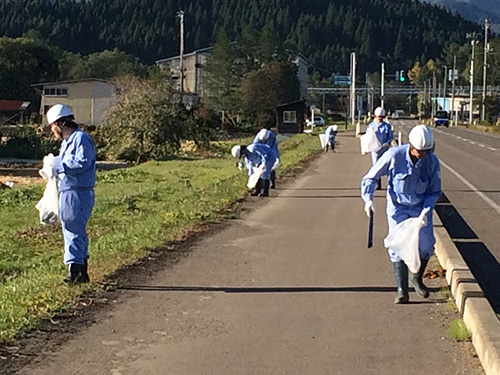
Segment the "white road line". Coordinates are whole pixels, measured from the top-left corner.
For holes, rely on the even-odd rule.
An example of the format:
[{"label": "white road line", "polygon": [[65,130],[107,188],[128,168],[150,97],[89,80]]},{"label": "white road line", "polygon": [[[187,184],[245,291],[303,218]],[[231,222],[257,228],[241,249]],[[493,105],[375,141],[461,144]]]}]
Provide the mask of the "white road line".
[{"label": "white road line", "polygon": [[477,142],[472,141],[468,141],[473,145],[477,144],[475,143]]},{"label": "white road line", "polygon": [[478,144],[478,146],[483,148],[486,147],[484,144]]},{"label": "white road line", "polygon": [[468,187],[481,198],[491,207],[499,214],[500,214],[500,206],[495,203],[494,201],[489,198],[477,188],[456,171],[445,163],[441,161],[441,165],[442,165],[447,169],[454,175],[463,183]]},{"label": "white road line", "polygon": [[497,151],[497,149],[492,147],[488,147],[489,150],[493,151]]}]

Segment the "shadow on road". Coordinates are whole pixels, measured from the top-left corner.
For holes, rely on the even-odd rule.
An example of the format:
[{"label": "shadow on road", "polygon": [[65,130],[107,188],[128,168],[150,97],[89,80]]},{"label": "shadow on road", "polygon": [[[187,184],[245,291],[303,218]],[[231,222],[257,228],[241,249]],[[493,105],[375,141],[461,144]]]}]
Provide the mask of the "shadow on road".
[{"label": "shadow on road", "polygon": [[[130,285],[128,286],[121,286],[117,289],[126,290],[155,291],[180,292],[208,292],[231,293],[239,293],[243,294],[250,293],[307,293],[330,292],[356,292],[379,293],[392,293],[396,292],[396,287],[378,286],[356,286],[334,287],[222,287],[200,286],[170,286]],[[432,292],[436,292],[440,290],[440,288],[428,288]]]},{"label": "shadow on road", "polygon": [[491,306],[498,315],[500,312],[500,265],[496,259],[491,253],[484,243],[480,241],[478,237],[450,202],[444,193],[436,205],[436,211],[448,233],[479,284]]}]

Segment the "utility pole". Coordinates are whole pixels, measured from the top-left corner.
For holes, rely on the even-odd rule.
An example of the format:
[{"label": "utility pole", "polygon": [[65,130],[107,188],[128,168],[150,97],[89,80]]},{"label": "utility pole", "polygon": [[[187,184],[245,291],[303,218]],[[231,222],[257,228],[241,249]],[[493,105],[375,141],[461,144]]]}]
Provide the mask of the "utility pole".
[{"label": "utility pole", "polygon": [[[445,64],[444,69],[445,67],[444,74],[443,91],[444,102],[445,100],[446,102],[447,92],[447,82],[448,68]],[[446,109],[445,107],[444,109]]]},{"label": "utility pole", "polygon": [[[431,118],[433,118],[435,116],[437,100],[437,94],[436,96],[437,90],[437,85],[436,74],[435,70],[433,71],[432,86],[431,107]],[[433,101],[432,99],[433,97],[434,99]]]},{"label": "utility pole", "polygon": [[351,124],[354,125],[355,123],[356,100],[356,87],[355,83],[356,79],[356,55],[353,51],[351,54],[351,95],[350,93],[351,101],[350,105],[351,119]]},{"label": "utility pole", "polygon": [[456,55],[454,55],[453,62],[452,81],[452,102],[451,107],[452,119],[451,117],[452,122],[452,126],[455,125],[457,125],[456,118],[455,118],[456,114],[454,103],[455,95],[455,81],[456,61]]},{"label": "utility pole", "polygon": [[483,75],[483,85],[482,92],[481,121],[485,121],[485,113],[486,91],[486,87],[487,65],[487,55],[489,51],[488,40],[489,19],[485,19],[485,23],[484,28],[485,28],[484,41],[484,52]]},{"label": "utility pole", "polygon": [[381,108],[384,109],[384,85],[385,69],[385,65],[383,62],[381,65]]},{"label": "utility pole", "polygon": [[474,37],[471,41],[472,51],[470,67],[470,80],[469,107],[469,124],[472,124],[473,116],[473,95],[474,73],[474,57],[475,43],[476,45],[475,34]]},{"label": "utility pole", "polygon": [[181,10],[177,12],[177,15],[180,19],[180,35],[179,33],[180,41],[179,66],[180,74],[179,72],[180,86],[180,93],[184,92],[184,63],[183,59],[184,49],[184,12]]}]

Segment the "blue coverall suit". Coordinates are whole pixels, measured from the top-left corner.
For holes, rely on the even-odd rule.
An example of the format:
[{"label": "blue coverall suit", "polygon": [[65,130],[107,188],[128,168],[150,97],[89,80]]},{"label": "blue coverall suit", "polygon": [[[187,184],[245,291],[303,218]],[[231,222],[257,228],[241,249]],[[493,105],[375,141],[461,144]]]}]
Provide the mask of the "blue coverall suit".
[{"label": "blue coverall suit", "polygon": [[390,124],[389,124],[384,121],[379,124],[375,121],[372,121],[368,126],[374,130],[377,137],[381,145],[385,145],[380,150],[371,153],[372,162],[373,166],[379,158],[389,149],[389,144],[393,141],[394,135],[393,137],[393,132]]},{"label": "blue coverall suit", "polygon": [[[272,131],[268,130],[267,129],[268,138],[262,142],[259,138],[259,134],[256,135],[252,143],[255,144],[266,144],[275,152],[278,162],[279,160],[279,153],[278,144],[276,136]],[[270,178],[271,188],[275,188],[276,173],[274,169],[273,167],[273,169],[270,173]]]},{"label": "blue coverall suit", "polygon": [[[377,181],[382,175],[388,175],[387,200],[387,206],[386,210],[389,230],[401,222],[411,217],[418,217],[424,208],[431,209],[427,215],[427,224],[421,228],[419,239],[419,250],[421,259],[429,259],[434,252],[435,239],[433,231],[432,210],[435,206],[437,200],[442,193],[441,188],[441,181],[439,160],[435,154],[431,153],[424,158],[418,160],[414,165],[409,156],[409,144],[392,148],[384,154],[362,179],[361,184],[361,197],[366,202],[373,199]],[[392,262],[397,262],[401,260],[399,256],[389,248],[389,255]]]},{"label": "blue coverall suit", "polygon": [[248,170],[248,174],[250,177],[253,173],[253,168],[260,166],[263,162],[265,165],[265,171],[260,178],[267,181],[270,177],[270,173],[276,161],[277,156],[274,150],[270,148],[267,144],[259,143],[255,143],[246,147],[245,160],[244,158],[245,164]]},{"label": "blue coverall suit", "polygon": [[88,257],[88,239],[86,231],[86,225],[90,217],[95,201],[94,188],[96,177],[96,153],[92,138],[87,134],[77,127],[67,139],[63,140],[60,151],[60,163],[56,171],[58,176],[60,195],[60,217],[64,239],[64,264],[83,264]]},{"label": "blue coverall suit", "polygon": [[269,135],[267,139],[263,141],[260,141],[259,138],[258,133],[255,137],[252,143],[255,144],[260,144],[258,143],[267,144],[271,149],[272,148],[279,159],[279,155],[278,144],[276,136],[272,131],[268,130]]},{"label": "blue coverall suit", "polygon": [[326,140],[328,145],[333,149],[335,143],[335,139],[337,134],[337,131],[333,130],[334,129],[334,125],[331,125],[326,128],[325,133]]}]

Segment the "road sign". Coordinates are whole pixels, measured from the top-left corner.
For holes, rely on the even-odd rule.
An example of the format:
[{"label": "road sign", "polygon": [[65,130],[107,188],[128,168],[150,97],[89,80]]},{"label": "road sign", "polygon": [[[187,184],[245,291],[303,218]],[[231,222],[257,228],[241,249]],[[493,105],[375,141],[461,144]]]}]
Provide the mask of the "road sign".
[{"label": "road sign", "polygon": [[336,85],[344,85],[348,86],[351,85],[352,81],[351,80],[351,76],[349,75],[335,75],[333,84]]},{"label": "road sign", "polygon": [[458,78],[458,70],[456,70],[450,69],[448,72],[448,80],[451,81],[454,79],[457,80]]}]

